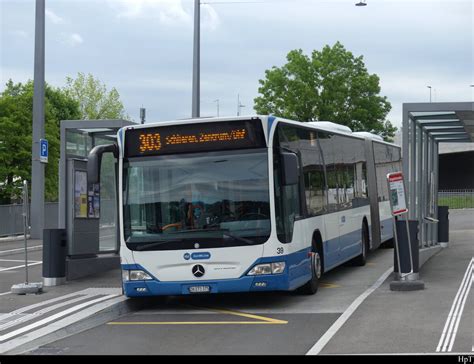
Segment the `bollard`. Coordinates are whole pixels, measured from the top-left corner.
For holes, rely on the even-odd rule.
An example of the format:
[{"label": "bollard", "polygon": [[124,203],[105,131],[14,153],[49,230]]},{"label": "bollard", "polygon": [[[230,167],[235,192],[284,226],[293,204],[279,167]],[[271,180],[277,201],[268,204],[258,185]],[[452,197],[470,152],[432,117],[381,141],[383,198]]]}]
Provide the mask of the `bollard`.
[{"label": "bollard", "polygon": [[66,262],[67,248],[66,229],[43,229],[43,282],[44,286],[56,286],[65,283],[66,279]]}]

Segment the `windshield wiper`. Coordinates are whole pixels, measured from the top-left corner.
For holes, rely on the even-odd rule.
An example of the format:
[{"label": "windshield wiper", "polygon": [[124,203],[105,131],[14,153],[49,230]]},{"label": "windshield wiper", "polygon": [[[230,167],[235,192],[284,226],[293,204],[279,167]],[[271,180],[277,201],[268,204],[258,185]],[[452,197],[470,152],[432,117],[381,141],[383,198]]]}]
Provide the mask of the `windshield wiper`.
[{"label": "windshield wiper", "polygon": [[230,234],[228,229],[212,228],[208,229],[198,229],[181,231],[170,233],[171,234],[185,233],[200,232],[222,232],[224,236],[226,236],[245,243],[250,245],[254,245],[255,243],[254,241],[241,237]]},{"label": "windshield wiper", "polygon": [[249,239],[248,239],[241,237],[230,234],[226,232],[224,232],[223,235],[226,236],[227,236],[236,240],[244,242],[250,245],[256,244],[255,243],[255,242]]},{"label": "windshield wiper", "polygon": [[133,249],[137,251],[142,251],[146,250],[151,249],[158,246],[172,242],[173,242],[178,240],[169,240],[165,241],[155,242],[153,243],[141,245],[135,248]]}]

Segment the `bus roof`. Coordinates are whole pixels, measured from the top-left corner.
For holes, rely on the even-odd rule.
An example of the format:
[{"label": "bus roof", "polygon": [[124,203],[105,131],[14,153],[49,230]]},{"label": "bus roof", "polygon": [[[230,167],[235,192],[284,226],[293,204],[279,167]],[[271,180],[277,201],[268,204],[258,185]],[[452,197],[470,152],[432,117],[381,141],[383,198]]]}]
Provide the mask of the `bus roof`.
[{"label": "bus roof", "polygon": [[190,123],[194,123],[217,122],[222,121],[243,120],[256,119],[267,120],[272,117],[277,122],[281,121],[290,123],[294,125],[299,125],[325,131],[329,131],[338,134],[354,137],[360,139],[371,139],[375,142],[382,143],[398,147],[398,145],[384,141],[382,137],[369,132],[354,132],[347,126],[328,121],[324,121],[304,122],[287,119],[271,115],[262,115],[255,114],[251,115],[234,116],[214,117],[187,118],[134,125],[123,128],[125,129],[134,129],[170,125],[176,125]]}]

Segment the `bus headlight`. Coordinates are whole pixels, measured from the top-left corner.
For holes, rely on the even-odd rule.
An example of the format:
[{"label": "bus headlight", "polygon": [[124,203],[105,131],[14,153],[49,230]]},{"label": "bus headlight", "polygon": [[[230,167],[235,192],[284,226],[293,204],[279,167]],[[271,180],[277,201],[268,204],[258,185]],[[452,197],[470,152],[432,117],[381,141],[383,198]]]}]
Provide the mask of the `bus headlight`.
[{"label": "bus headlight", "polygon": [[277,263],[272,263],[272,274],[280,274],[284,272],[286,266],[285,262],[275,262]]},{"label": "bus headlight", "polygon": [[276,263],[261,264],[257,265],[252,268],[248,274],[248,275],[252,276],[261,275],[280,274],[284,272],[286,266],[285,262],[274,262]]},{"label": "bus headlight", "polygon": [[145,272],[141,270],[123,270],[122,273],[122,277],[123,281],[136,281],[149,280],[153,279],[150,275]]}]

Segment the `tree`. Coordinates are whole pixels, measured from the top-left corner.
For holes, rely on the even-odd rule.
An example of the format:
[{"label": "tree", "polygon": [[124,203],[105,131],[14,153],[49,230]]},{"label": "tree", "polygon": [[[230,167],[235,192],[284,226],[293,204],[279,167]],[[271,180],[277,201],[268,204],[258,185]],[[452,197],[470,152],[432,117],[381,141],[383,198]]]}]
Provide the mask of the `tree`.
[{"label": "tree", "polygon": [[[29,81],[24,84],[20,83],[16,84],[9,80],[4,91],[0,95],[0,204],[8,204],[21,195],[22,180],[26,179],[31,182],[32,117],[33,99],[33,82]],[[45,136],[49,143],[49,159],[45,169],[45,198],[48,202],[57,200],[58,192],[58,173],[59,145],[59,120],[77,119],[80,117],[79,106],[77,102],[68,97],[62,90],[46,85],[45,90]]]},{"label": "tree", "polygon": [[125,113],[124,107],[121,101],[118,91],[114,88],[108,91],[105,85],[100,80],[96,79],[90,74],[86,76],[82,73],[78,73],[76,80],[70,77],[66,77],[66,87],[63,89],[67,96],[77,101],[79,105],[81,115],[81,119],[87,120],[108,119],[124,119],[129,117]]},{"label": "tree", "polygon": [[254,99],[256,113],[262,114],[272,114],[291,119],[303,121],[326,120],[349,126],[354,131],[368,131],[381,135],[387,140],[391,141],[395,133],[396,129],[386,117],[392,106],[385,96],[380,96],[379,77],[375,74],[369,74],[364,64],[362,56],[356,57],[339,42],[332,47],[327,45],[320,51],[314,50],[310,57],[304,54],[302,50],[291,50],[287,56],[287,63],[279,68],[275,66],[265,72],[265,80],[259,80],[259,96]]}]

